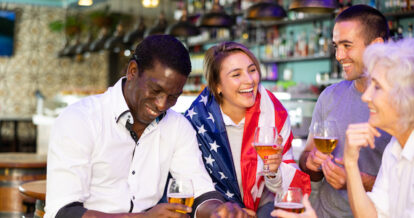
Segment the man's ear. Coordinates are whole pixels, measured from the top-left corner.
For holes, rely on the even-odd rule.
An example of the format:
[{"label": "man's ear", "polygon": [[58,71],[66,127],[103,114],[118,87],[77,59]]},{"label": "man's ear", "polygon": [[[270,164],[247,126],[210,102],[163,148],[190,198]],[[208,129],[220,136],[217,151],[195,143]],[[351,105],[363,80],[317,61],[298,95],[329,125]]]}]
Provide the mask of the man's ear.
[{"label": "man's ear", "polygon": [[131,60],[128,65],[126,74],[127,80],[132,80],[134,77],[138,76],[138,65],[136,61],[135,60]]},{"label": "man's ear", "polygon": [[372,40],[370,44],[380,43],[384,43],[384,39],[382,37],[378,37],[376,38],[373,40]]}]

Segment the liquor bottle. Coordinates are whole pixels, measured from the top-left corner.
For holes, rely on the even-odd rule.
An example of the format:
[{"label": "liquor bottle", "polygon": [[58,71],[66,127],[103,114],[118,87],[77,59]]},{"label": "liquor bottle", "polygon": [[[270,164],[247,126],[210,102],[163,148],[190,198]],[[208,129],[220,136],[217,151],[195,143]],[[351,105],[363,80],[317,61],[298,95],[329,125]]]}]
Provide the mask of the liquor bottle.
[{"label": "liquor bottle", "polygon": [[408,23],[407,34],[406,33],[407,37],[408,38],[413,38],[414,33],[413,32],[413,25],[410,21],[410,23]]}]

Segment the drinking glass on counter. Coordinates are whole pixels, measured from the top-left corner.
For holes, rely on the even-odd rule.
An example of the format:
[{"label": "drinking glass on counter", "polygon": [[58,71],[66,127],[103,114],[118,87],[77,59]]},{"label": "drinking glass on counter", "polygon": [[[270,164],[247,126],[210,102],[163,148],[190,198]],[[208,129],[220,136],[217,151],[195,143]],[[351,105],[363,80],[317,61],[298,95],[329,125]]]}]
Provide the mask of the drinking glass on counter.
[{"label": "drinking glass on counter", "polygon": [[[185,205],[191,208],[194,202],[194,192],[193,185],[191,179],[177,178],[171,178],[168,185],[167,192],[167,198],[169,203],[177,203]],[[177,212],[184,213],[188,213],[185,211],[177,210]]]},{"label": "drinking glass on counter", "polygon": [[314,142],[316,146],[317,149],[321,152],[325,154],[330,154],[335,148],[337,144],[338,140],[338,132],[337,130],[335,121],[322,121],[320,122],[315,122],[313,126]]},{"label": "drinking glass on counter", "polygon": [[302,199],[303,197],[301,189],[297,187],[289,187],[287,191],[286,191],[282,194],[277,194],[275,198],[274,207],[276,209],[281,209],[289,212],[298,213],[303,213],[305,209],[303,204],[302,203]]},{"label": "drinking glass on counter", "polygon": [[[263,161],[265,163],[266,163],[267,157],[267,156],[282,153],[283,149],[282,145],[277,143],[278,136],[278,132],[276,128],[277,127],[272,127],[269,126],[265,127],[258,127],[256,128],[253,142],[253,145],[257,153]],[[259,175],[263,175],[270,176],[274,175],[274,173],[270,172],[269,167],[267,164],[264,164],[264,168],[263,172],[259,172]]]}]

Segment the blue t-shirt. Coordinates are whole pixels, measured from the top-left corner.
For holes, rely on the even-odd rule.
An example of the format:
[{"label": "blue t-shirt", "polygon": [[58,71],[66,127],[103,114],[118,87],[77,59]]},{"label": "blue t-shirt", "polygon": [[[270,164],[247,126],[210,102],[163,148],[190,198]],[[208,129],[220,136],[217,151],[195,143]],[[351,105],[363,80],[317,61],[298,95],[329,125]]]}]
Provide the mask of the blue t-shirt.
[{"label": "blue t-shirt", "polygon": [[[314,109],[311,126],[315,121],[328,120],[336,121],[338,132],[338,145],[332,153],[335,158],[342,158],[343,156],[345,141],[345,133],[349,124],[367,122],[369,118],[369,110],[367,104],[361,100],[362,94],[355,87],[355,81],[344,81],[331,85],[324,90],[319,97]],[[311,202],[319,218],[330,217],[353,217],[348,201],[347,190],[335,190],[324,178],[319,189],[318,194]],[[361,148],[358,163],[361,172],[376,176],[379,170],[381,164],[382,154],[392,136],[381,130],[381,137],[375,139],[375,150],[368,147]],[[311,127],[310,132],[312,132]]]}]

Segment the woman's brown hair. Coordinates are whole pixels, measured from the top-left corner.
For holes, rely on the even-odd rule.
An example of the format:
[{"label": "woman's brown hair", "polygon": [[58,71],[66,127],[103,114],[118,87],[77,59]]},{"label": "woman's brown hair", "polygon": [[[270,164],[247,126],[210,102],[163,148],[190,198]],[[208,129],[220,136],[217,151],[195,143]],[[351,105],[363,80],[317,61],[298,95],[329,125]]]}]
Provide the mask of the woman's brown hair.
[{"label": "woman's brown hair", "polygon": [[222,97],[220,92],[218,94],[217,87],[220,82],[220,73],[221,65],[224,59],[229,56],[233,53],[238,52],[243,52],[252,60],[256,67],[259,73],[259,78],[261,78],[260,66],[259,62],[252,52],[243,45],[239,43],[233,42],[224,42],[212,47],[206,51],[204,59],[204,69],[205,77],[207,81],[207,85],[209,89],[213,94],[218,103],[221,104],[222,102]]}]

